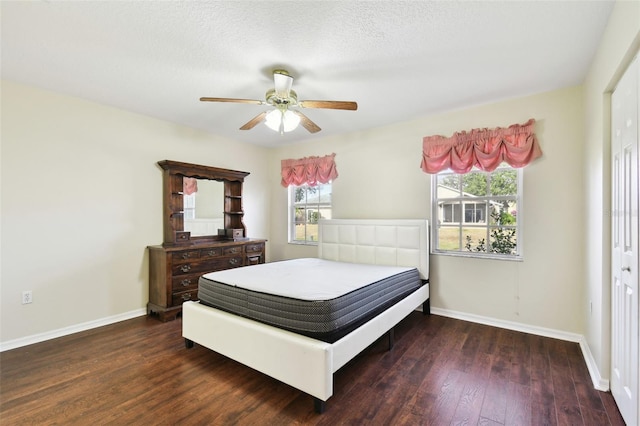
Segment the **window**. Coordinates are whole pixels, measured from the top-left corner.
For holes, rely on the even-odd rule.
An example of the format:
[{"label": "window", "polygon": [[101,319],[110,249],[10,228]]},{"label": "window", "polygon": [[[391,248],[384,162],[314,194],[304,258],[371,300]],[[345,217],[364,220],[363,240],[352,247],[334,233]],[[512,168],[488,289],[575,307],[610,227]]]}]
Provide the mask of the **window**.
[{"label": "window", "polygon": [[317,244],[318,238],[318,223],[319,219],[331,219],[331,182],[324,184],[319,184],[315,186],[304,185],[300,186],[291,185],[288,187],[289,195],[289,242],[293,243],[312,244]]},{"label": "window", "polygon": [[434,175],[432,179],[432,217],[434,222],[432,247],[434,253],[443,253],[482,257],[521,259],[520,227],[522,220],[519,214],[522,186],[522,169],[515,169],[503,164],[492,172],[484,172],[474,168],[470,173],[458,174],[447,170]]},{"label": "window", "polygon": [[196,203],[196,192],[188,195],[183,193],[183,205],[184,219],[195,219],[195,215],[196,209],[195,205]]}]

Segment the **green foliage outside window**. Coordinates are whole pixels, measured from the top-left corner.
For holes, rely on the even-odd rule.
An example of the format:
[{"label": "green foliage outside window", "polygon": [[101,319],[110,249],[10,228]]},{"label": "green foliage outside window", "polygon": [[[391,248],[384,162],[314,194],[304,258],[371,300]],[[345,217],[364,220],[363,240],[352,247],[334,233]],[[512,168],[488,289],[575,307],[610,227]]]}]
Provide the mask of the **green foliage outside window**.
[{"label": "green foliage outside window", "polygon": [[[504,254],[512,255],[516,254],[517,242],[515,228],[503,228],[502,225],[515,224],[515,216],[505,211],[503,206],[500,211],[491,213],[491,217],[498,227],[492,229],[490,232],[491,237],[489,246],[489,253]],[[469,234],[465,236],[466,241],[465,248],[471,252],[487,252],[486,242],[484,238],[480,238],[475,246],[472,245],[472,238]]]}]

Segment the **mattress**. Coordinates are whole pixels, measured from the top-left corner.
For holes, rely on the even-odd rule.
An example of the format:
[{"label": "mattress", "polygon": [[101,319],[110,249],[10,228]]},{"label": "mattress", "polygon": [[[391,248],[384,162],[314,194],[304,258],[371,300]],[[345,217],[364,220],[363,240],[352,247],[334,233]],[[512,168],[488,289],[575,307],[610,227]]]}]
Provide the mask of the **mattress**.
[{"label": "mattress", "polygon": [[267,324],[330,343],[339,339],[419,288],[422,284],[417,268],[346,263],[313,258],[274,262],[209,273],[199,279],[198,297],[203,304]]}]

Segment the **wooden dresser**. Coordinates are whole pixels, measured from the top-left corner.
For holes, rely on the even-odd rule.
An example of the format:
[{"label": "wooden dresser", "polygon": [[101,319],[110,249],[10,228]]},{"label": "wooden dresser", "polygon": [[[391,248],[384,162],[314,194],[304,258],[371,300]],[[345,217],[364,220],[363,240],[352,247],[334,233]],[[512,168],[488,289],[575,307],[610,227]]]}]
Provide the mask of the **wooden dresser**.
[{"label": "wooden dresser", "polygon": [[150,255],[149,262],[150,267],[149,276],[149,302],[147,306],[147,314],[157,314],[160,320],[165,321],[175,319],[182,309],[182,302],[189,300],[197,300],[198,282],[199,277],[209,272],[263,263],[265,262],[265,240],[251,239],[243,241],[223,241],[212,243],[193,245],[188,247],[182,246],[165,247],[160,245],[148,247]]},{"label": "wooden dresser", "polygon": [[[167,160],[157,162],[163,172],[163,245],[149,246],[149,301],[147,305],[147,315],[155,314],[163,321],[174,319],[182,310],[182,302],[189,300],[197,300],[198,284],[199,277],[207,273],[227,269],[265,263],[266,240],[245,238],[248,234],[243,221],[244,212],[242,196],[244,179],[250,174],[246,172]],[[198,180],[202,186],[205,181],[222,182],[223,190],[218,193],[220,200],[202,199],[203,204],[220,205],[224,229],[218,229],[216,235],[194,235],[191,230],[186,230],[184,221],[185,211],[184,195],[198,193]],[[200,194],[212,194],[203,190]],[[199,217],[195,211],[195,218]]]}]

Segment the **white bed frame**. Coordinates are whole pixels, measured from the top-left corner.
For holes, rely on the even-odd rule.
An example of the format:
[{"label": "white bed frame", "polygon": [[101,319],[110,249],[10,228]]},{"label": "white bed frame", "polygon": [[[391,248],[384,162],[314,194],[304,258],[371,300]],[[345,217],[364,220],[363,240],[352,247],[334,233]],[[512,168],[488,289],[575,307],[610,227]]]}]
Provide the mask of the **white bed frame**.
[{"label": "white bed frame", "polygon": [[[183,334],[187,347],[192,347],[194,342],[237,361],[313,396],[316,412],[324,412],[325,402],[333,395],[333,374],[372,343],[389,331],[412,311],[423,305],[423,311],[428,310],[429,284],[425,283],[421,288],[334,343],[328,343],[267,325],[194,302],[184,302],[183,307]],[[350,262],[417,267],[424,282],[429,278],[429,245],[428,224],[427,220],[320,220],[319,257],[324,259]]]}]

